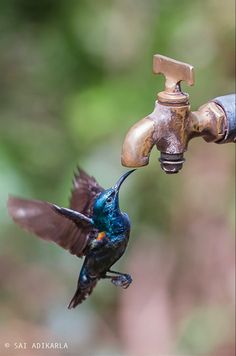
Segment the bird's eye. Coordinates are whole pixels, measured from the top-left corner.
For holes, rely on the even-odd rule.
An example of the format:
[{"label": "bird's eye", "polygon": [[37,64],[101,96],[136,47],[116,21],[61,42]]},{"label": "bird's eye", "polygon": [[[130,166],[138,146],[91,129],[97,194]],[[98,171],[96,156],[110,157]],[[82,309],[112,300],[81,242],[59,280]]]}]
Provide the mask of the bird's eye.
[{"label": "bird's eye", "polygon": [[112,202],[112,197],[108,197],[110,198],[107,198],[107,202],[110,203]]}]

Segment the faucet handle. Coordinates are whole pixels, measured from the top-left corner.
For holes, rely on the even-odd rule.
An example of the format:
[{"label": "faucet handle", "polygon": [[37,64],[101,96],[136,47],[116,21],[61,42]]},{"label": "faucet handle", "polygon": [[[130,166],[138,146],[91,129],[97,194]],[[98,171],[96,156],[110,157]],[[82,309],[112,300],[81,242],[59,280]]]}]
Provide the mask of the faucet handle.
[{"label": "faucet handle", "polygon": [[156,54],[153,58],[153,72],[156,74],[163,74],[166,80],[165,85],[165,92],[169,93],[173,93],[180,92],[180,81],[186,81],[188,85],[192,86],[194,83],[194,68],[192,65],[172,59],[168,57],[162,55]]}]

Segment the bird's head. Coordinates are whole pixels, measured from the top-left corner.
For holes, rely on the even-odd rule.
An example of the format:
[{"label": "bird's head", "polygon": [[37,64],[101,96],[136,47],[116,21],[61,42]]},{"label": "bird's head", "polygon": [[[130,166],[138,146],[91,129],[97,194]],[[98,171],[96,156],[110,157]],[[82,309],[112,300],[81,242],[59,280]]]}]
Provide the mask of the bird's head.
[{"label": "bird's head", "polygon": [[104,191],[99,195],[95,201],[93,209],[93,213],[94,217],[99,216],[104,216],[108,215],[114,211],[119,209],[119,191],[121,186],[124,181],[131,173],[135,171],[135,169],[129,171],[122,175],[113,187]]}]

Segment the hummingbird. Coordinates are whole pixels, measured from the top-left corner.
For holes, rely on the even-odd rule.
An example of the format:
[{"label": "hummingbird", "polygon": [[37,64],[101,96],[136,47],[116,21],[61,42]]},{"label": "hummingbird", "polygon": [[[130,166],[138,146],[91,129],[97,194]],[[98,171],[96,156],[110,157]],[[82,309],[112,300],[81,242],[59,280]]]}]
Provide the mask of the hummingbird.
[{"label": "hummingbird", "polygon": [[132,283],[132,277],[128,274],[111,270],[112,265],[124,254],[128,243],[130,232],[130,221],[128,215],[120,211],[119,202],[119,191],[122,184],[125,180],[135,169],[127,172],[120,177],[114,186],[109,189],[105,190],[98,184],[94,177],[90,176],[79,167],[74,176],[69,208],[60,207],[54,204],[45,201],[24,199],[12,196],[8,197],[8,211],[14,222],[24,229],[36,235],[42,239],[54,242],[78,257],[85,257],[83,263],[79,276],[76,291],[68,307],[70,309],[74,308],[85,300],[92,292],[97,283],[101,279],[110,279],[115,286],[119,286],[125,289]]}]

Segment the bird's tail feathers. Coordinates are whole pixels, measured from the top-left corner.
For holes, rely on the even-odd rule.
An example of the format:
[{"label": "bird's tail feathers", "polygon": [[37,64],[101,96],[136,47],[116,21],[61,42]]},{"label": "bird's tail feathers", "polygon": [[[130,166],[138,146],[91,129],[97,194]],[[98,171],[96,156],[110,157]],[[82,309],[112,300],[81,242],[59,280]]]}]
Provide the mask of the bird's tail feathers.
[{"label": "bird's tail feathers", "polygon": [[79,283],[76,291],[73,297],[68,306],[68,309],[70,309],[74,308],[78,305],[82,303],[92,292],[97,283],[98,279],[93,279],[95,280],[91,281],[90,285],[84,288],[83,289]]}]

